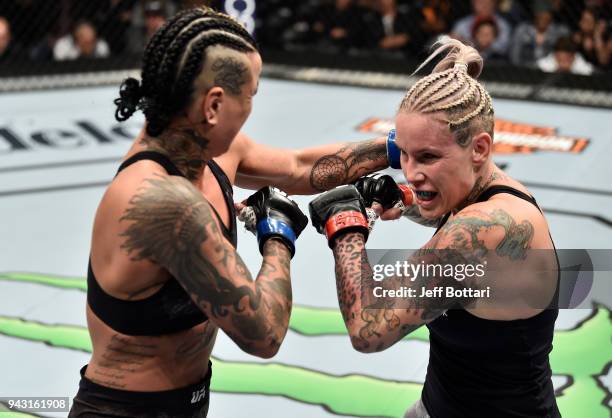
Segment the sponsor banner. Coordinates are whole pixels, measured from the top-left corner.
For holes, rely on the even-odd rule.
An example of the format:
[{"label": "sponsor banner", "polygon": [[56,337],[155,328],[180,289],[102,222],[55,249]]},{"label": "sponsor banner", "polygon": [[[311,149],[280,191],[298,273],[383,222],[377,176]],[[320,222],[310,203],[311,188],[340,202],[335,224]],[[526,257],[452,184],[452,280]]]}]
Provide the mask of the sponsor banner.
[{"label": "sponsor banner", "polygon": [[[538,151],[550,151],[572,153],[582,153],[591,140],[583,137],[574,137],[559,135],[557,128],[546,126],[540,126],[515,122],[503,119],[496,119],[494,131],[494,153],[499,154],[529,154]],[[393,119],[377,118],[370,118],[362,123],[357,127],[357,131],[386,135],[388,131],[394,127]]]}]

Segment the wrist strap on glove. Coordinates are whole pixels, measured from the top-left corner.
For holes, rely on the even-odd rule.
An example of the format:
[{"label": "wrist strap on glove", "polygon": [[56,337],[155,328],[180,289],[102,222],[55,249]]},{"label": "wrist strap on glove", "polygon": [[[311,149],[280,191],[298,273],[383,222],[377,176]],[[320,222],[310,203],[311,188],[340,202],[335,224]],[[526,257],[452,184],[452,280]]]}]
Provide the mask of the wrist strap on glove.
[{"label": "wrist strap on glove", "polygon": [[398,185],[398,186],[401,192],[401,200],[403,204],[405,207],[409,207],[413,205],[414,203],[414,192],[406,185],[402,184]]},{"label": "wrist strap on glove", "polygon": [[390,168],[399,169],[401,168],[400,160],[401,152],[399,148],[397,147],[395,139],[396,139],[396,129],[391,129],[388,134],[386,144],[387,156]]},{"label": "wrist strap on glove", "polygon": [[269,238],[276,237],[280,238],[287,246],[290,251],[292,258],[295,253],[295,244],[296,236],[292,228],[287,224],[277,219],[269,218],[265,218],[258,222],[256,227],[258,243],[259,245],[260,253],[263,254],[263,247],[265,243]]},{"label": "wrist strap on glove", "polygon": [[357,230],[364,233],[364,238],[367,239],[369,229],[368,228],[368,221],[361,212],[355,211],[346,211],[335,214],[328,219],[325,224],[325,235],[328,240],[330,248],[332,248],[332,244],[331,239],[340,231],[348,228]]}]

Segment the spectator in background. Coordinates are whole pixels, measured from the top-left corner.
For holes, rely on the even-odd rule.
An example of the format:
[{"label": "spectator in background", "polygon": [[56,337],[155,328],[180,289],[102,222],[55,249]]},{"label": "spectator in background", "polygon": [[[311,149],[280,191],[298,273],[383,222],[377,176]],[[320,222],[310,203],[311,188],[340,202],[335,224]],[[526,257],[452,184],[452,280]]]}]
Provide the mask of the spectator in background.
[{"label": "spectator in background", "polygon": [[533,6],[534,17],[532,23],[525,22],[518,26],[515,30],[511,47],[510,56],[511,62],[515,65],[521,65],[535,67],[538,60],[546,56],[551,53],[556,42],[560,37],[569,35],[569,30],[565,25],[558,24],[553,21],[553,10],[551,1],[547,0],[536,0]]},{"label": "spectator in background", "polygon": [[584,75],[590,75],[593,71],[593,66],[585,60],[577,50],[576,46],[570,37],[560,37],[555,44],[553,52],[537,61],[538,66],[542,71],[549,72],[570,73]]},{"label": "spectator in background", "polygon": [[61,5],[61,1],[37,0],[0,0],[0,15],[6,17],[11,24],[11,28],[12,38],[19,41],[19,44],[26,50],[35,45],[45,38],[50,32],[55,32],[60,19]]},{"label": "spectator in background", "polygon": [[0,62],[5,62],[10,60],[14,60],[23,59],[24,57],[22,50],[19,45],[15,43],[12,37],[11,28],[9,21],[4,17],[0,16]]},{"label": "spectator in background", "polygon": [[505,59],[506,57],[497,53],[493,48],[494,45],[499,35],[499,29],[495,19],[491,17],[484,17],[486,18],[477,17],[474,22],[471,35],[474,42],[474,47],[479,53],[484,60],[498,59],[497,60]]},{"label": "spectator in background", "polygon": [[110,47],[111,55],[119,55],[127,51],[131,41],[130,32],[132,29],[132,16],[136,0],[105,0],[109,6],[97,17],[97,21],[93,21],[98,29],[99,36],[107,41]]},{"label": "spectator in background", "polygon": [[612,53],[612,41],[607,30],[607,23],[605,19],[601,18],[596,10],[587,8],[582,13],[578,26],[578,30],[574,33],[572,38],[578,47],[577,51],[583,55],[586,60],[595,66],[601,68],[606,68],[610,63],[610,57]]},{"label": "spectator in background", "polygon": [[[608,20],[612,19],[612,0],[582,0],[584,4],[584,8],[597,10],[600,17],[604,19]],[[580,0],[562,0],[566,2],[578,1]]]},{"label": "spectator in background", "polygon": [[510,44],[511,28],[509,24],[496,10],[497,5],[496,0],[472,0],[472,14],[460,19],[454,26],[451,33],[451,36],[465,42],[473,44],[475,43],[471,33],[476,19],[483,19],[490,18],[494,19],[498,29],[498,35],[494,43],[491,47],[492,52],[499,56],[507,56],[508,49]]},{"label": "spectator in background", "polygon": [[363,10],[351,0],[336,0],[331,4],[323,4],[317,13],[318,19],[312,24],[312,30],[319,41],[321,47],[346,49],[352,47],[358,47],[362,45],[363,25]]},{"label": "spectator in background", "polygon": [[497,12],[500,13],[513,28],[526,21],[531,20],[530,7],[525,3],[532,3],[527,0],[499,0],[497,7]]},{"label": "spectator in background", "polygon": [[59,61],[66,60],[72,60],[82,58],[107,58],[110,54],[110,50],[108,45],[103,39],[99,39],[97,33],[96,29],[89,21],[80,21],[74,27],[73,32],[57,40],[54,46],[53,51],[54,59]]},{"label": "spectator in background", "polygon": [[144,47],[156,31],[167,21],[168,11],[165,4],[158,0],[154,0],[141,3],[143,19],[143,25],[134,25],[130,32],[129,41],[129,49],[131,53],[139,54],[143,53]]},{"label": "spectator in background", "polygon": [[365,19],[367,28],[366,33],[367,39],[366,43],[368,47],[374,48],[391,53],[410,53],[412,45],[412,35],[410,29],[414,22],[414,17],[410,15],[410,10],[405,8],[399,8],[395,0],[376,0],[372,6],[372,12],[367,15]]}]

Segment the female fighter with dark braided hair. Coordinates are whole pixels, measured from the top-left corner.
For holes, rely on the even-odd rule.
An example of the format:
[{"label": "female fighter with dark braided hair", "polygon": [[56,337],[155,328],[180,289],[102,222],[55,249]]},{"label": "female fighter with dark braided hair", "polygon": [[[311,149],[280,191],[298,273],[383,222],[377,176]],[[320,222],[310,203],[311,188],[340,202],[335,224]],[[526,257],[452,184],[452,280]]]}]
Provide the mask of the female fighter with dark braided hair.
[{"label": "female fighter with dark braided hair", "polygon": [[[250,114],[262,64],[255,42],[242,26],[227,16],[204,7],[179,12],[152,37],[144,52],[141,82],[131,78],[122,83],[115,118],[126,121],[136,110],[143,110],[147,124],[132,146],[98,206],[94,224],[88,272],[87,319],[93,346],[92,360],[81,371],[81,382],[69,417],[206,417],[212,368],[209,358],[219,327],[246,353],[268,358],[276,353],[286,333],[291,307],[290,261],[296,248],[294,243],[307,221],[295,203],[269,185],[276,186],[291,194],[315,193],[355,180],[362,175],[388,166],[387,139],[330,145],[290,152],[261,145],[238,132]],[[259,190],[246,201],[255,214],[256,231],[263,262],[255,281],[236,251],[236,219],[232,193],[232,184]],[[389,154],[397,161],[398,151],[392,147]]]}]

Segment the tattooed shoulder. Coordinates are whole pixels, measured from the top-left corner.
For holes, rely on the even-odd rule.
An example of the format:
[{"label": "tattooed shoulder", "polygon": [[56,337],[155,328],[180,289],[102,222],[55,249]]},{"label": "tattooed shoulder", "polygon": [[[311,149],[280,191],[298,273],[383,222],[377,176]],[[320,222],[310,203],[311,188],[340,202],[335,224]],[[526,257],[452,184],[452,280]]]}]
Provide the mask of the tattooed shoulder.
[{"label": "tattooed shoulder", "polygon": [[430,242],[433,248],[444,248],[480,250],[484,256],[488,250],[494,250],[498,256],[506,256],[513,260],[524,259],[534,236],[534,226],[529,220],[522,217],[518,219],[503,208],[478,205],[483,207],[477,208],[471,207],[457,214],[445,224]]},{"label": "tattooed shoulder", "polygon": [[196,188],[186,179],[174,176],[157,176],[147,179],[130,200],[128,206],[119,222],[129,223],[121,235],[125,240],[121,248],[127,251],[134,260],[149,259],[156,262],[173,259],[172,255],[187,251],[191,248],[195,248],[205,240],[209,234],[218,234],[219,230],[212,215],[209,205]]}]

